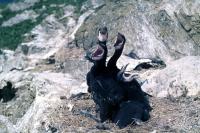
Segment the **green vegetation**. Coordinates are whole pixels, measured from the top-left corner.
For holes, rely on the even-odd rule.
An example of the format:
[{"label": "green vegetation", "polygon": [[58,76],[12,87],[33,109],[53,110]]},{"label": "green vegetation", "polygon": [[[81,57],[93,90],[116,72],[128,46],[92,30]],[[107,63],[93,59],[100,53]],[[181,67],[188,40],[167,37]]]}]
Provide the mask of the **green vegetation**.
[{"label": "green vegetation", "polygon": [[[80,10],[82,5],[86,0],[40,0],[40,2],[36,3],[35,4],[35,5],[25,10],[33,10],[37,13],[41,15],[36,19],[38,21],[27,20],[20,23],[12,26],[13,27],[0,27],[0,48],[16,49],[19,44],[23,42],[24,36],[24,34],[30,32],[36,25],[40,24],[45,17],[51,14],[55,14],[58,17],[60,17],[64,15],[64,12],[62,8],[57,5],[74,5],[76,8],[76,10],[75,10],[77,14],[80,14]],[[2,9],[1,13],[0,14],[4,17],[0,18],[0,24],[1,26],[2,22],[7,20],[19,13],[21,13],[24,11],[13,12],[6,8],[5,4],[0,4],[0,9]],[[43,8],[44,5],[46,8],[45,10],[41,9]],[[56,6],[51,6],[53,4]]]},{"label": "green vegetation", "polygon": [[23,35],[29,31],[38,24],[39,24],[40,21],[34,22],[31,21],[33,20],[26,20],[22,22],[11,27],[1,27],[0,30],[0,48],[16,49],[18,45],[18,44],[22,43],[24,37]]},{"label": "green vegetation", "polygon": [[0,6],[0,9],[4,9],[6,6],[6,4],[2,4],[1,2]]},{"label": "green vegetation", "polygon": [[12,12],[7,8],[3,10],[1,14],[1,15],[4,17],[0,18],[0,24],[1,26],[2,22],[7,20],[13,17],[17,14],[22,12],[23,11],[19,12],[21,11],[17,12]]}]

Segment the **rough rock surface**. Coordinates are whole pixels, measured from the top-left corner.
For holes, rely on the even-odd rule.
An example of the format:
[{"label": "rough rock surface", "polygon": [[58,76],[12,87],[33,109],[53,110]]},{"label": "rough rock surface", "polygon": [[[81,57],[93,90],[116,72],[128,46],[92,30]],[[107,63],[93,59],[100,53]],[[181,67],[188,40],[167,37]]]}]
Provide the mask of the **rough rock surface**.
[{"label": "rough rock surface", "polygon": [[161,70],[155,71],[152,75],[148,75],[147,80],[143,85],[142,88],[149,93],[157,97],[164,97],[171,96],[175,97],[196,95],[200,94],[200,78],[198,78],[200,74],[200,56],[188,56],[172,62],[168,64],[166,68]]},{"label": "rough rock surface", "polygon": [[167,62],[171,60],[177,59],[184,56],[191,55],[200,55],[199,30],[199,8],[196,7],[200,4],[198,0],[191,1],[183,0],[168,1],[163,0],[153,1],[147,0],[143,0],[131,1],[124,0],[120,1],[115,1],[107,2],[105,6],[99,10],[91,17],[85,23],[79,30],[76,36],[78,46],[83,47],[87,49],[95,44],[95,40],[96,38],[94,32],[98,30],[99,25],[105,25],[109,27],[109,32],[110,40],[113,41],[118,31],[119,32],[124,33],[127,39],[127,44],[125,50],[125,54],[134,53],[141,58],[153,58],[158,57]]},{"label": "rough rock surface", "polygon": [[140,70],[134,70],[134,68],[140,64],[145,63],[149,63],[153,62],[149,59],[134,59],[127,56],[122,55],[119,60],[117,64],[120,69],[124,65],[129,64],[127,68],[127,73],[133,74],[137,75],[138,80],[142,83],[143,83],[142,88],[143,90],[156,97],[166,97],[170,96],[175,97],[188,96],[192,96],[199,95],[200,93],[200,84],[199,78],[197,78],[200,74],[200,57],[198,56],[186,56],[177,60],[171,62],[167,64],[166,68],[163,68],[166,66],[158,63],[156,67],[156,65],[152,66],[152,69]]},{"label": "rough rock surface", "polygon": [[18,55],[12,51],[8,50],[4,50],[2,54],[0,56],[0,73],[2,72],[6,72],[11,71],[15,69],[21,70],[27,67],[26,57],[23,55]]},{"label": "rough rock surface", "polygon": [[[97,0],[88,0],[81,9],[82,14],[78,17],[73,6],[65,6],[64,15],[57,19],[54,14],[50,15],[40,24],[33,29],[30,33],[26,34],[26,39],[15,51],[1,50],[0,57],[0,90],[6,85],[6,81],[11,81],[16,91],[16,96],[11,100],[7,102],[0,101],[0,132],[4,133],[27,132],[35,133],[58,132],[139,132],[147,133],[164,132],[198,132],[200,129],[199,107],[200,103],[199,91],[200,87],[199,77],[200,73],[199,23],[199,0],[192,1],[180,0],[171,1],[157,0],[140,0],[136,1],[128,0]],[[128,73],[134,73],[138,75],[138,80],[143,83],[142,88],[155,97],[149,98],[153,108],[151,114],[151,119],[148,121],[136,126],[130,126],[124,129],[120,130],[113,124],[109,122],[103,123],[99,123],[99,118],[95,111],[95,106],[89,94],[84,94],[87,90],[87,86],[85,80],[85,76],[92,64],[84,59],[85,50],[95,45],[96,34],[95,33],[100,25],[106,25],[109,29],[109,40],[108,44],[110,56],[113,52],[113,45],[114,38],[118,31],[123,33],[127,37],[127,41],[124,52],[117,64],[119,68],[129,63],[127,70]],[[164,61],[166,68],[159,64],[149,69],[133,70],[137,65],[143,63],[151,63],[155,59]],[[27,0],[25,9],[33,4],[27,4],[31,0]],[[15,10],[19,10],[17,5]]]},{"label": "rough rock surface", "polygon": [[[4,109],[1,113],[3,115],[4,119],[8,119],[8,123],[12,123],[14,128],[9,128],[9,124],[5,123],[7,127],[8,132],[16,131],[21,132],[19,131],[27,132],[31,131],[32,132],[37,132],[39,127],[40,127],[42,122],[46,120],[48,115],[51,113],[51,109],[55,109],[59,106],[62,105],[60,97],[64,97],[69,98],[72,94],[76,94],[82,90],[82,92],[86,92],[87,88],[78,81],[68,74],[48,72],[39,73],[25,72],[14,71],[7,74],[3,73],[1,75],[1,81],[5,80],[8,81],[8,80],[12,82],[14,86],[17,90],[17,95],[14,99],[7,103],[0,104]],[[0,123],[3,121],[0,119]]]},{"label": "rough rock surface", "polygon": [[36,3],[40,1],[38,0],[23,0],[25,1],[20,1],[16,3],[12,3],[8,5],[8,8],[12,11],[18,11],[26,9],[32,6]]},{"label": "rough rock surface", "polygon": [[3,22],[1,26],[3,27],[12,26],[26,20],[31,19],[33,22],[38,16],[33,10],[30,10],[26,11],[22,12],[24,13],[18,14],[14,17],[9,19],[9,20]]}]

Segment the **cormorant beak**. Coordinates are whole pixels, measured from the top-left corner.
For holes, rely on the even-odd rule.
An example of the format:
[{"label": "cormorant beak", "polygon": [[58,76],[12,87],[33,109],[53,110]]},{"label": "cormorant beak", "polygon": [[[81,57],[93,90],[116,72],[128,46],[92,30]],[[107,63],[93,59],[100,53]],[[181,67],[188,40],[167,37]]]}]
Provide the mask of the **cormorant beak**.
[{"label": "cormorant beak", "polygon": [[123,35],[120,33],[118,33],[116,41],[114,45],[115,49],[117,50],[123,48],[124,45],[126,40],[125,39],[124,35]]},{"label": "cormorant beak", "polygon": [[99,29],[98,36],[98,41],[101,42],[106,42],[108,38],[108,34],[107,27],[103,27]]},{"label": "cormorant beak", "polygon": [[124,82],[130,82],[138,75],[132,74],[131,74],[128,76],[126,76],[125,71],[127,67],[129,64],[126,64],[126,65],[122,67],[120,71],[118,72],[117,77],[118,80]]},{"label": "cormorant beak", "polygon": [[97,61],[102,59],[104,54],[104,50],[99,44],[97,48],[94,52],[93,52],[91,57],[93,61],[94,60]]}]

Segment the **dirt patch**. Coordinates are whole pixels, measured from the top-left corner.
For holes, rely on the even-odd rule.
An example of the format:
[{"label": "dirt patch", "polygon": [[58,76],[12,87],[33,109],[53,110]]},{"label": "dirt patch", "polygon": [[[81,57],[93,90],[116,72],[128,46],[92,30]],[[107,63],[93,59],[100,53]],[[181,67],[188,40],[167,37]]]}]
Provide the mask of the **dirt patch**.
[{"label": "dirt patch", "polygon": [[[144,133],[155,132],[179,132],[184,133],[192,132],[192,133],[200,131],[200,97],[185,97],[177,99],[173,98],[151,98],[150,101],[152,105],[153,109],[151,113],[151,117],[149,121],[145,122],[140,125],[132,125],[127,127],[123,129],[119,129],[112,123],[108,121],[104,123],[99,123],[99,118],[95,111],[95,104],[91,99],[90,95],[87,94],[69,99],[63,99],[63,105],[56,109],[53,114],[51,114],[52,119],[51,126],[55,127],[58,131],[67,132],[120,132],[118,133],[125,132],[140,132]],[[74,106],[70,112],[69,110],[69,103]]]}]

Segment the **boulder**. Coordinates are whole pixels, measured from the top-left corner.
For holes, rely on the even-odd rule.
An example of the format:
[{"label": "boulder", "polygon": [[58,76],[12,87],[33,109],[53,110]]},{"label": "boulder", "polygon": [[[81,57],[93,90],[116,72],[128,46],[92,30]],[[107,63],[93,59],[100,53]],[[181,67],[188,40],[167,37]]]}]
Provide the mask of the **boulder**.
[{"label": "boulder", "polygon": [[98,28],[103,25],[107,26],[109,31],[109,42],[114,45],[114,39],[118,32],[122,33],[126,36],[127,40],[124,52],[127,54],[132,53],[136,54],[139,58],[159,58],[166,62],[190,55],[197,56],[195,55],[200,55],[199,31],[199,10],[198,5],[200,4],[198,0],[191,1],[183,0],[168,1],[160,0],[156,0],[152,1],[148,0],[140,0],[136,1],[106,1],[105,5],[94,14],[87,19],[85,23],[81,26],[76,35],[76,45],[87,49],[96,44],[96,33]]},{"label": "boulder", "polygon": [[22,54],[18,54],[13,52],[14,51],[6,50],[2,50],[2,54],[0,56],[0,73],[2,72],[6,72],[14,70],[22,70],[28,66],[27,57]]},{"label": "boulder", "polygon": [[148,80],[142,85],[143,90],[154,96],[159,97],[165,97],[170,96],[174,97],[187,96],[191,96],[198,95],[200,92],[200,78],[198,78],[200,74],[200,60],[199,56],[188,56],[180,59],[167,64],[167,67],[161,70],[157,70],[153,72],[147,77],[143,76]]},{"label": "boulder", "polygon": [[80,93],[87,93],[87,86],[82,82],[78,81],[68,74],[48,72],[36,73],[25,72],[13,71],[15,72],[10,72],[6,74],[4,73],[0,75],[1,79],[0,80],[1,82],[8,81],[12,81],[13,85],[17,90],[16,95],[13,100],[9,101],[5,104],[0,104],[0,111],[2,115],[0,115],[0,125],[5,125],[5,130],[10,132],[14,131],[18,131],[29,132],[27,131],[35,132],[39,132],[43,122],[47,124],[47,128],[49,123],[48,123],[51,119],[49,118],[55,109],[64,104],[62,101],[61,97],[69,98],[72,94],[73,95]]}]

